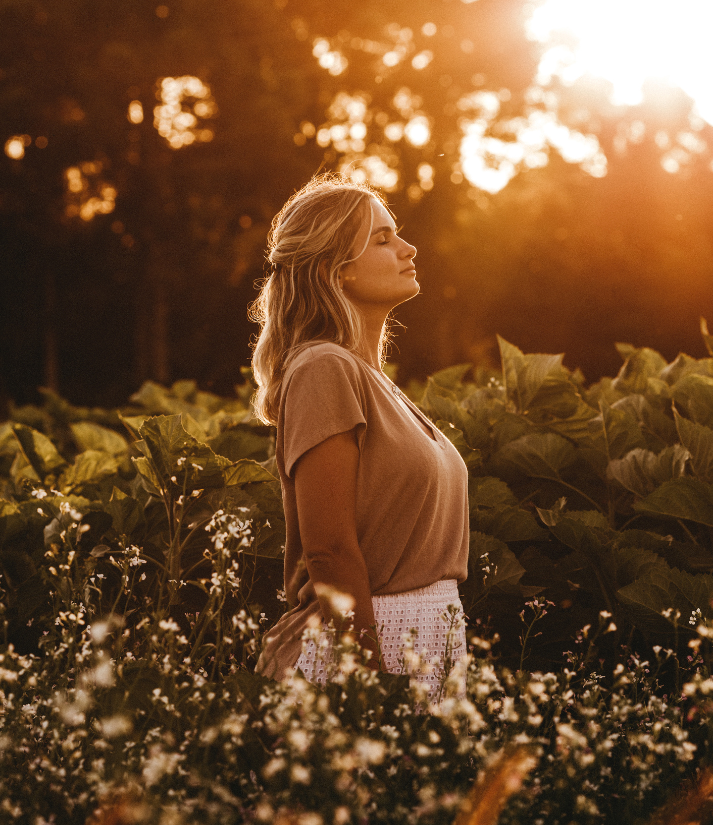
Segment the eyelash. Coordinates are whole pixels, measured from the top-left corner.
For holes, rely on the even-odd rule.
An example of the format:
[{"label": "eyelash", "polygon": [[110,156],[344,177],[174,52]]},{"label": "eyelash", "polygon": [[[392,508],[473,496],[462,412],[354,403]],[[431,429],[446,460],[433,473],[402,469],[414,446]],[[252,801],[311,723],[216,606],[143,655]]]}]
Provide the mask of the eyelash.
[{"label": "eyelash", "polygon": [[[378,242],[378,245],[385,245],[389,243],[389,239],[386,239]],[[399,235],[403,227],[399,227],[395,230],[394,235]]]}]

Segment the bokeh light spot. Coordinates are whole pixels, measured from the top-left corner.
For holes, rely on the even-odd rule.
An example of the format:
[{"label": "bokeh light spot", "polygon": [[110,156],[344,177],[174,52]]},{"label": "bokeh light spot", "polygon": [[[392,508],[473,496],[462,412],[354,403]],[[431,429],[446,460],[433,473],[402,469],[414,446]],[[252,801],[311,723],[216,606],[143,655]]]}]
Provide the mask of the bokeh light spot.
[{"label": "bokeh light spot", "polygon": [[424,146],[429,142],[431,134],[430,126],[428,120],[425,116],[415,116],[408,122],[404,128],[404,133],[408,142],[417,147]]},{"label": "bokeh light spot", "polygon": [[13,136],[6,141],[4,147],[5,154],[10,158],[14,160],[19,160],[23,158],[25,154],[25,148],[23,136]]},{"label": "bokeh light spot", "polygon": [[199,121],[213,117],[218,111],[209,86],[197,77],[188,75],[180,77],[166,77],[161,80],[157,94],[161,102],[154,110],[154,125],[159,133],[174,150],[196,142],[207,142],[213,140],[214,134],[212,129],[202,127]]},{"label": "bokeh light spot", "polygon": [[142,122],[144,118],[143,106],[139,100],[134,100],[130,102],[128,109],[128,118],[131,123],[138,124]]}]

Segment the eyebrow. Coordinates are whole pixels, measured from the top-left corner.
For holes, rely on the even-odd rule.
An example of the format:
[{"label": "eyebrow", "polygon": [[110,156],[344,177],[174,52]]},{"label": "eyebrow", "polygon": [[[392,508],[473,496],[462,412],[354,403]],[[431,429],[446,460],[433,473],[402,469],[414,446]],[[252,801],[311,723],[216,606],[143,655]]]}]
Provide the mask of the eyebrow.
[{"label": "eyebrow", "polygon": [[377,228],[372,231],[371,236],[373,236],[382,232],[393,232],[395,231],[393,227],[389,226],[383,226]]}]

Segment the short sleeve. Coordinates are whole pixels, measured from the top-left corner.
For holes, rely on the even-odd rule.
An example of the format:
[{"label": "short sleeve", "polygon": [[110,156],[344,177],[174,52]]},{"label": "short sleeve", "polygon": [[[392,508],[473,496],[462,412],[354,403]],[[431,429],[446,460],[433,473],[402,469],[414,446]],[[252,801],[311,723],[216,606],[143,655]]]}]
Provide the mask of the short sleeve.
[{"label": "short sleeve", "polygon": [[320,354],[306,353],[307,357],[292,370],[283,386],[281,421],[283,436],[285,473],[289,478],[296,462],[306,452],[331,436],[351,430],[360,425],[366,425],[363,395],[361,391],[358,370],[348,357],[328,351]]}]

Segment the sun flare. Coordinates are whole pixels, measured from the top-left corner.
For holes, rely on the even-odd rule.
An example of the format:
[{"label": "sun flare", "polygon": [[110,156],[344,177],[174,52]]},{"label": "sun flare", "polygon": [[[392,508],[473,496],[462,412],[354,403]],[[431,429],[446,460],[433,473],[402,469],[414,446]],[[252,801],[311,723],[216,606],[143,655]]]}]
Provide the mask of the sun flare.
[{"label": "sun flare", "polygon": [[568,85],[585,76],[602,78],[612,84],[611,101],[616,105],[636,105],[642,102],[645,84],[653,80],[680,88],[694,100],[698,115],[713,125],[713,87],[710,82],[713,66],[713,50],[710,46],[710,37],[713,30],[713,3],[709,0],[545,0],[534,7],[527,24],[528,37],[548,46],[539,65],[538,82],[546,86],[555,76]]}]

